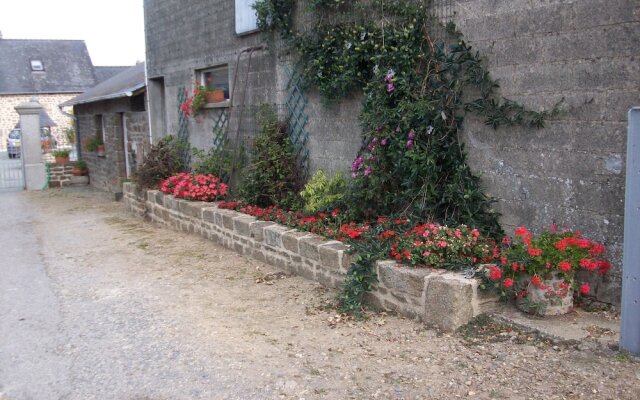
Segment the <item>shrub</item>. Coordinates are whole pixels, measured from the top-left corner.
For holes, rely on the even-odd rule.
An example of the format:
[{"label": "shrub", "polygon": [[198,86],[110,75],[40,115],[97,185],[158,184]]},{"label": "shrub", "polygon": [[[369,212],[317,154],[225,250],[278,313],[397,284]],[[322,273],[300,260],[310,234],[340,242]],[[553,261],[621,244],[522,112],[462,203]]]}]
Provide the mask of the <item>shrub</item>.
[{"label": "shrub", "polygon": [[[573,285],[575,276],[579,270],[589,274],[598,274],[603,275],[610,269],[610,265],[604,257],[605,247],[601,244],[582,237],[579,231],[559,231],[554,227],[536,237],[524,227],[520,227],[515,230],[515,240],[506,237],[503,241],[505,248],[499,262],[495,265],[490,266],[485,277],[489,282],[490,286],[498,290],[502,296],[522,298],[527,295],[527,286],[532,285],[538,287],[549,277],[554,273],[564,280],[567,289]],[[579,294],[588,294],[591,289],[586,282],[579,289]]]},{"label": "shrub", "polygon": [[329,180],[323,170],[318,170],[313,176],[309,182],[305,185],[304,189],[300,194],[304,202],[304,210],[309,213],[315,213],[322,210],[327,210],[331,208],[335,208],[334,205],[343,198],[346,188],[346,181],[344,175],[340,172],[337,173]]},{"label": "shrub", "polygon": [[279,122],[275,113],[269,105],[262,105],[257,114],[260,131],[256,137],[252,152],[251,163],[245,171],[240,186],[240,197],[249,203],[261,206],[276,205],[288,208],[295,208],[299,202],[297,195],[302,187],[301,176],[288,133],[288,127],[285,123]]},{"label": "shrub", "polygon": [[220,181],[218,177],[210,174],[206,175],[202,174],[180,173],[180,174],[170,177],[162,181],[159,187],[162,192],[173,195],[178,198],[196,201],[214,201],[223,196],[227,193],[228,189],[227,185]]},{"label": "shrub", "polygon": [[86,161],[82,160],[79,160],[75,162],[73,166],[83,171],[86,171],[88,168]]},{"label": "shrub", "polygon": [[99,146],[104,144],[102,138],[96,135],[87,140],[85,144],[85,149],[90,152],[96,152]]},{"label": "shrub", "polygon": [[233,149],[226,143],[218,148],[212,148],[206,151],[201,149],[195,148],[192,149],[194,160],[192,164],[192,171],[199,174],[212,174],[218,176],[224,182],[228,184],[231,180],[232,173],[241,169],[245,162],[244,151],[242,146],[238,151],[238,155],[234,161]]},{"label": "shrub", "polygon": [[64,158],[69,157],[70,151],[69,149],[58,149],[51,152],[54,157],[59,157]]},{"label": "shrub", "polygon": [[135,176],[138,184],[141,188],[154,188],[158,186],[161,181],[184,170],[184,165],[180,156],[180,152],[185,148],[186,144],[172,135],[163,138],[156,144],[152,146],[149,152],[142,163],[138,168]]}]

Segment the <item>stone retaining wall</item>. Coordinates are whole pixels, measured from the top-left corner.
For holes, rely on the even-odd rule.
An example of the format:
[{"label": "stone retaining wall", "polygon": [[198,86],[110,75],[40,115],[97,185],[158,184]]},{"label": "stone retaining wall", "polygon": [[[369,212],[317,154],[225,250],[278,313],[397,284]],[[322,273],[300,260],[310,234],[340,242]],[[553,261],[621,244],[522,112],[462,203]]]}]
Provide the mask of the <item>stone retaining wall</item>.
[{"label": "stone retaining wall", "polygon": [[[218,208],[216,203],[196,202],[177,199],[156,190],[139,191],[133,183],[124,183],[124,205],[134,214],[173,229],[199,235],[234,251],[319,283],[326,287],[341,288],[351,261],[347,253],[348,247],[339,241],[325,239],[315,234],[300,231],[271,222],[262,221],[242,213]],[[377,264],[378,283],[367,297],[367,303],[379,309],[396,312],[420,320],[429,325],[452,331],[476,316],[493,308],[495,297],[480,293],[476,279],[466,279],[460,274],[440,270],[420,269],[398,266],[394,261],[382,261]]]}]

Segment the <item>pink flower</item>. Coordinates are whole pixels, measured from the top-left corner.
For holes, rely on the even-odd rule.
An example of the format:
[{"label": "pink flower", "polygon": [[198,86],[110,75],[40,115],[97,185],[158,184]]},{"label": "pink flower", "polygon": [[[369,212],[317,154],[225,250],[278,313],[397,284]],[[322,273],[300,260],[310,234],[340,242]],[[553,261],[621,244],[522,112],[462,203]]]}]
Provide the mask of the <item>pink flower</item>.
[{"label": "pink flower", "polygon": [[510,278],[506,278],[503,282],[503,286],[506,288],[511,288],[513,285],[513,280]]},{"label": "pink flower", "polygon": [[388,93],[391,93],[395,91],[395,85],[393,83],[389,83],[386,85],[386,89]]},{"label": "pink flower", "polygon": [[498,280],[502,277],[502,273],[501,269],[496,266],[492,266],[494,265],[490,266],[489,278],[493,281],[497,281]]},{"label": "pink flower", "polygon": [[583,283],[585,284],[582,284],[579,290],[582,295],[585,295],[589,293],[590,291],[590,285],[587,283]]},{"label": "pink flower", "polygon": [[567,272],[571,270],[571,263],[566,261],[563,261],[558,264],[558,268],[563,272]]},{"label": "pink flower", "polygon": [[534,275],[531,279],[531,284],[532,284],[537,287],[540,287],[541,283],[541,279],[538,275]]}]

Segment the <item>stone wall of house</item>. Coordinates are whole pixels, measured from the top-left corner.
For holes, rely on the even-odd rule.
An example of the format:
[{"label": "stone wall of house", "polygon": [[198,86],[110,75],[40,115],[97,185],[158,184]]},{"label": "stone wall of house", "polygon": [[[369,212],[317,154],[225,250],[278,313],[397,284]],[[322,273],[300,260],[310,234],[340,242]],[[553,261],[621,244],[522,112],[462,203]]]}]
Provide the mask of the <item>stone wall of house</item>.
[{"label": "stone wall of house", "polygon": [[608,278],[597,287],[598,299],[619,304],[621,279],[627,114],[629,107],[640,105],[640,2],[624,0],[540,1],[518,0],[456,0],[454,20],[469,42],[483,55],[494,78],[499,80],[502,95],[536,110],[548,109],[565,97],[564,112],[543,129],[503,128],[494,131],[477,119],[467,118],[464,135],[473,169],[481,174],[489,192],[498,199],[497,209],[503,214],[502,223],[506,231],[523,224],[539,230],[553,223],[581,230],[585,235],[606,244],[615,267]]},{"label": "stone wall of house", "polygon": [[[312,233],[300,231],[271,222],[258,220],[253,217],[233,211],[218,208],[216,203],[198,202],[181,200],[156,190],[139,191],[133,183],[124,183],[123,188],[125,206],[131,213],[172,229],[198,235],[246,256],[271,265],[289,273],[298,275],[331,288],[341,289],[350,263],[350,256],[345,245],[338,241],[325,239]],[[473,317],[493,309],[498,298],[479,289],[479,281],[475,279],[466,279],[462,273],[402,266],[393,261],[380,261],[376,265],[379,281],[365,299],[369,304],[382,310],[392,311],[446,330],[453,330],[469,322]]]},{"label": "stone wall of house", "polygon": [[[636,61],[640,50],[640,6],[637,1],[621,0],[455,0],[436,2],[453,6],[453,20],[466,38],[484,58],[493,77],[499,80],[502,95],[536,110],[551,109],[561,98],[565,98],[564,112],[543,129],[505,128],[494,130],[475,117],[467,116],[463,135],[472,168],[482,176],[488,192],[498,200],[496,207],[502,214],[501,221],[506,231],[525,224],[537,232],[552,223],[583,231],[584,235],[607,244],[614,267],[604,282],[594,282],[599,300],[615,303],[620,301],[626,137],[626,113],[631,106],[640,104],[640,64]],[[149,76],[164,78],[167,133],[177,133],[178,121],[177,91],[180,86],[189,86],[196,70],[221,63],[230,63],[230,81],[238,69],[238,88],[243,88],[247,57],[236,67],[235,61],[240,50],[260,43],[260,35],[238,36],[234,34],[234,2],[222,0],[194,1],[187,8],[181,0],[145,0],[145,17]],[[360,144],[360,130],[357,120],[359,101],[356,97],[328,107],[321,105],[317,95],[312,91],[307,94],[310,166],[330,170],[347,169]],[[248,74],[246,104],[273,100],[278,105],[286,101],[286,59],[261,51],[255,54]],[[211,122],[207,116],[201,122],[190,121],[190,130],[193,144],[204,146],[211,142]],[[231,133],[248,136],[252,130],[251,112],[244,114],[239,130],[232,117]],[[152,97],[151,102],[161,101]]]},{"label": "stone wall of house", "polygon": [[[148,120],[146,111],[130,111],[137,102],[133,98],[124,98],[79,105],[75,106],[74,111],[77,118],[77,125],[78,137],[81,144],[81,158],[87,162],[90,176],[90,184],[98,189],[114,193],[122,193],[122,182],[133,174],[136,166],[149,148],[149,139]],[[86,143],[100,132],[99,123],[102,119],[102,131],[105,150],[104,154],[86,151]],[[129,152],[129,170],[127,175],[127,160],[125,160],[125,142],[124,138],[125,126],[127,131],[127,144]]]},{"label": "stone wall of house", "polygon": [[[72,126],[72,120],[69,116],[64,114],[59,110],[58,105],[63,103],[78,95],[80,93],[73,93],[69,94],[39,94],[35,95],[37,99],[51,118],[58,126],[52,127],[51,131],[59,146],[66,146],[73,145],[68,142],[65,132],[66,129]],[[16,106],[22,103],[29,102],[34,95],[0,95],[0,151],[6,150],[6,139],[8,135],[18,122],[19,117],[15,110]],[[64,111],[70,112],[69,109]]]}]

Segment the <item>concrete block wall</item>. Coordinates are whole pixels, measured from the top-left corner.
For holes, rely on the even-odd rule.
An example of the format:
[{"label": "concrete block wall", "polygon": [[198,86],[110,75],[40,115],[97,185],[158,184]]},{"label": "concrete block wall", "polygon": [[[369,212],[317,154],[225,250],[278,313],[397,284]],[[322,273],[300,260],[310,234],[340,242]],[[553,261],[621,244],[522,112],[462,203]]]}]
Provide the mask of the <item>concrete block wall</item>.
[{"label": "concrete block wall", "polygon": [[[496,209],[502,213],[501,222],[506,231],[525,224],[537,232],[553,223],[582,231],[584,235],[607,245],[614,268],[605,280],[592,283],[600,300],[616,304],[620,302],[626,129],[626,112],[631,106],[640,104],[640,64],[636,61],[640,50],[640,2],[625,0],[455,0],[453,20],[468,41],[484,58],[491,73],[501,84],[500,94],[536,110],[550,109],[560,98],[565,98],[564,113],[540,130],[510,127],[493,130],[476,117],[467,116],[462,138],[467,146],[471,168],[482,177],[488,193],[497,198]],[[166,86],[168,133],[177,133],[177,87],[190,84],[197,69],[228,62],[231,78],[236,70],[246,71],[235,65],[236,56],[241,49],[262,43],[259,33],[239,37],[234,34],[233,0],[145,0],[148,73],[150,77],[162,77]],[[307,108],[311,171],[321,168],[330,171],[347,170],[360,145],[360,127],[357,120],[361,103],[357,96],[326,108],[315,92],[309,91]],[[247,104],[275,98],[274,103],[283,104],[286,98],[284,62],[261,50],[256,56],[258,67],[248,82]],[[195,145],[205,148],[212,138],[210,121],[205,117],[203,122],[190,121],[190,131]],[[250,140],[251,115],[241,125],[240,136]],[[235,135],[237,123],[232,121],[231,132]]]},{"label": "concrete block wall", "polygon": [[543,129],[503,128],[494,131],[476,118],[468,118],[463,132],[472,168],[482,175],[489,193],[498,199],[497,209],[502,213],[502,226],[508,231],[520,225],[527,225],[538,231],[553,223],[582,231],[584,235],[607,245],[614,267],[604,282],[594,282],[599,300],[618,304],[620,300],[627,119],[626,114],[631,106],[640,105],[640,64],[636,61],[640,50],[640,2],[624,0],[538,1],[522,0],[456,0],[454,21],[467,40],[484,57],[491,73],[500,82],[502,95],[536,110],[549,109],[561,98],[565,98],[564,112]]},{"label": "concrete block wall", "polygon": [[[347,246],[338,241],[325,239],[309,232],[303,232],[271,222],[260,220],[242,213],[218,208],[216,203],[196,202],[181,200],[156,190],[141,191],[133,183],[123,183],[124,205],[131,213],[172,229],[198,235],[239,253],[291,273],[319,283],[326,287],[339,288],[343,285],[350,263]],[[427,269],[418,269],[401,266],[392,261],[382,261],[377,264],[378,283],[366,299],[372,306],[418,319],[431,326],[435,326],[445,330],[453,330],[469,322],[473,317],[492,310],[497,301],[496,297],[479,291],[476,279],[465,279],[461,274]]]}]

